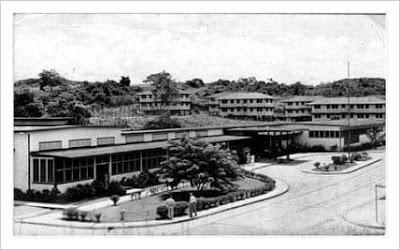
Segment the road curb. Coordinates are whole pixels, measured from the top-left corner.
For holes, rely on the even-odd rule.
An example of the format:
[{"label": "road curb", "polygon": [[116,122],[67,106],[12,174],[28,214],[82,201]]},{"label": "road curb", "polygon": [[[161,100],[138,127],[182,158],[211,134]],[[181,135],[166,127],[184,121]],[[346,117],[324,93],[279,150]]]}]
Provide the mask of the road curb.
[{"label": "road curb", "polygon": [[351,224],[354,225],[361,227],[373,229],[384,230],[386,229],[386,226],[377,225],[362,223],[353,221],[348,218],[347,213],[341,215],[342,219],[346,221],[346,222]]},{"label": "road curb", "polygon": [[109,230],[123,228],[138,228],[160,226],[175,224],[195,220],[216,214],[224,212],[245,206],[277,197],[286,193],[289,189],[289,185],[286,183],[276,178],[276,188],[269,193],[265,194],[228,204],[206,210],[202,211],[199,211],[199,215],[195,217],[191,217],[186,216],[178,217],[173,220],[154,220],[146,222],[114,222],[106,223],[84,222],[72,221],[74,222],[66,222],[61,224],[46,222],[27,221],[21,220],[20,221],[16,220],[15,222],[26,224],[41,225],[59,227],[64,227],[86,229],[100,229],[102,230],[107,229]]}]

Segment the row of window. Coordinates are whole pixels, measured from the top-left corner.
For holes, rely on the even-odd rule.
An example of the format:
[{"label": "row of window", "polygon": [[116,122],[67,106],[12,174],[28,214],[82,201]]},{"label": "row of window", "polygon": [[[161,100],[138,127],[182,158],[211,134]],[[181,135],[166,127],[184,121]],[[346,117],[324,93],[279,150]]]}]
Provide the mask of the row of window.
[{"label": "row of window", "polygon": [[338,131],[309,131],[309,137],[312,138],[339,138],[340,136],[340,132]]},{"label": "row of window", "polygon": [[[70,160],[71,159],[58,159],[56,160],[48,158],[33,158],[33,182],[36,183],[49,184],[54,183],[54,179],[58,183],[65,183],[85,180],[94,178],[94,157],[89,157],[85,158],[82,158]],[[166,159],[166,150],[147,150],[149,151],[127,153],[127,154],[111,155],[111,171],[112,175],[139,171],[147,169],[151,169],[159,167],[161,162]],[[96,165],[108,165],[110,160],[110,156],[104,156],[100,157],[96,157]]]},{"label": "row of window", "polygon": [[[153,97],[153,95],[141,95],[141,98],[144,99],[152,99]],[[189,95],[187,94],[180,94],[179,97],[184,98],[189,98]]]},{"label": "row of window", "polygon": [[[86,157],[88,158],[83,158],[71,160],[70,159],[64,160],[60,160],[56,161],[57,166],[56,169],[56,179],[57,183],[65,183],[84,180],[90,179],[94,179],[94,157]],[[100,160],[96,163],[98,164],[101,162]]]},{"label": "row of window", "polygon": [[272,112],[273,110],[273,108],[222,108],[222,112],[249,112],[247,111],[252,112],[254,111],[259,112]]},{"label": "row of window", "polygon": [[[338,109],[340,106],[342,109],[346,108],[347,105],[345,104],[340,104],[342,105],[337,104],[333,104],[329,105],[323,105],[326,106],[326,109]],[[352,110],[355,106],[358,109],[368,109],[370,108],[370,104],[361,104],[353,105],[353,104],[349,106]],[[383,104],[375,104],[375,106],[377,109],[381,109],[383,108]],[[321,107],[321,105],[313,105],[315,109],[320,109]]]},{"label": "row of window", "polygon": [[[186,107],[190,107],[190,103],[188,102],[181,102],[177,103],[173,103],[168,106],[172,107],[176,107],[179,106]],[[153,103],[141,103],[142,108],[143,107],[155,108],[159,108],[162,106],[160,105],[156,105]]]},{"label": "row of window", "polygon": [[288,113],[310,113],[309,110],[305,109],[299,109],[295,110],[287,110]]},{"label": "row of window", "polygon": [[254,100],[254,103],[273,103],[273,99],[248,99],[250,100],[244,99],[240,99],[242,100],[222,100],[221,102],[224,104],[230,103],[232,104],[237,103],[237,104],[241,103],[245,104],[249,103],[253,103]]},{"label": "row of window", "polygon": [[288,107],[289,106],[296,105],[298,106],[299,105],[304,105],[308,102],[287,102]]},{"label": "row of window", "polygon": [[125,154],[121,154],[112,156],[112,175],[114,175],[132,172],[156,168],[160,166],[160,163],[166,159],[166,150],[149,150],[147,151],[137,152]]},{"label": "row of window", "polygon": [[[350,118],[354,118],[365,119],[374,118],[374,116],[370,114],[364,114],[360,113],[362,114],[350,114]],[[345,114],[338,115],[332,114],[327,114],[326,117],[328,119],[343,119],[347,118],[347,115]],[[384,118],[384,114],[375,114],[375,118]],[[320,114],[314,114],[314,118],[318,119],[322,118],[322,115]]]},{"label": "row of window", "polygon": [[[62,143],[61,139],[56,141],[51,141],[39,142],[39,151],[46,150],[61,149],[62,147]],[[91,146],[91,139],[89,138],[86,138],[82,139],[72,139],[68,141],[69,143],[69,148]],[[98,146],[103,145],[110,145],[115,144],[115,137],[101,137],[97,138],[97,144]]]},{"label": "row of window", "polygon": [[54,160],[52,159],[41,158],[37,158],[33,160],[33,182],[36,183],[53,183],[54,179]]}]

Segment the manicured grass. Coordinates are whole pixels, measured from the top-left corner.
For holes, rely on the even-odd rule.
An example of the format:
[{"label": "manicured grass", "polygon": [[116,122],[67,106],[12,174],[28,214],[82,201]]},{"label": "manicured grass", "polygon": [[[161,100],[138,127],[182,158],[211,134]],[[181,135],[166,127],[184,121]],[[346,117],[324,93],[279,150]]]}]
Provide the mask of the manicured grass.
[{"label": "manicured grass", "polygon": [[[121,203],[116,206],[110,206],[93,210],[93,213],[97,212],[101,212],[101,222],[121,222],[120,217],[120,213],[122,209],[126,209],[125,217],[124,221],[128,222],[152,220],[156,220],[158,216],[156,212],[158,206],[164,205],[165,202],[161,199],[161,194],[154,196],[148,197],[138,200],[126,202]],[[239,189],[252,189],[261,187],[265,184],[258,180],[250,178],[245,178],[242,180],[235,181],[239,185]]]}]

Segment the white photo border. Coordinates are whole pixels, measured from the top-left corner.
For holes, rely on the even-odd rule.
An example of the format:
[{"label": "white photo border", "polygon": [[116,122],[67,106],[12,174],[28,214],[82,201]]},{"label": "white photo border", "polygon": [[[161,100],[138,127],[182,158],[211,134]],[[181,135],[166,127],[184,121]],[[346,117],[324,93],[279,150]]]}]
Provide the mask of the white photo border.
[{"label": "white photo border", "polygon": [[[267,248],[280,249],[318,249],[322,248],[369,249],[397,249],[399,245],[398,237],[399,233],[399,94],[399,1],[268,1],[195,1],[191,2],[175,1],[150,1],[146,2],[110,1],[2,1],[1,6],[1,183],[1,248],[10,249],[80,249],[84,248],[107,249],[155,248],[168,249],[187,249],[192,248],[213,249],[217,248],[232,249],[263,249]],[[387,212],[389,220],[385,236],[348,236],[344,237],[334,236],[325,237],[309,236],[260,236],[254,237],[242,236],[224,236],[202,237],[198,236],[156,237],[93,237],[89,242],[87,237],[22,237],[13,235],[13,149],[12,145],[13,139],[13,13],[364,13],[385,13],[387,18],[387,91],[387,122],[386,126],[390,136],[387,139],[387,178],[388,187],[387,194]]]}]

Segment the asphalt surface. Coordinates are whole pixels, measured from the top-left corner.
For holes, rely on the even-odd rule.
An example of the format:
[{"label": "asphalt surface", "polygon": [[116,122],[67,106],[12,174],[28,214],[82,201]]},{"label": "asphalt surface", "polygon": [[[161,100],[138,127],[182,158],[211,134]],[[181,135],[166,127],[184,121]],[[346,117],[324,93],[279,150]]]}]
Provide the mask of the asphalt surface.
[{"label": "asphalt surface", "polygon": [[[259,168],[255,171],[265,174],[273,178],[277,178],[289,184],[290,190],[283,195],[275,198],[195,220],[183,223],[155,227],[96,230],[32,225],[28,224],[14,223],[14,234],[21,235],[136,235],[382,235],[385,231],[356,226],[345,221],[342,216],[345,211],[357,209],[360,205],[374,200],[374,184],[385,184],[386,165],[384,160],[378,162],[349,174],[328,176],[303,173],[301,169],[310,168],[316,160],[322,162],[329,159],[332,154],[314,154],[300,157],[298,163],[275,165]],[[370,152],[370,156],[384,158],[384,151]]]}]

